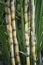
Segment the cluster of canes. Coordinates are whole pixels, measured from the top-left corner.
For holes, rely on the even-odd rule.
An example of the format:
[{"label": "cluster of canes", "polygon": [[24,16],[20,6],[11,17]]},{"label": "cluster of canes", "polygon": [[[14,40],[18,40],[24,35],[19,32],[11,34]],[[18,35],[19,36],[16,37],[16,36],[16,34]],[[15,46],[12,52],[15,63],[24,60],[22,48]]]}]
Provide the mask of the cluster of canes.
[{"label": "cluster of canes", "polygon": [[[21,65],[21,61],[20,61],[20,55],[19,55],[19,45],[18,46],[17,31],[16,31],[16,20],[15,19],[17,19],[15,18],[15,11],[16,11],[16,8],[15,8],[15,0],[5,0],[5,4],[7,5],[5,6],[6,27],[7,27],[7,33],[8,33],[8,44],[9,44],[9,49],[10,49],[10,58],[11,58],[11,63],[12,63],[12,65],[16,65],[17,64],[17,65]],[[26,56],[26,65],[30,65],[30,56],[29,55],[30,55],[30,41],[32,46],[31,48],[32,55],[34,60],[36,60],[35,45],[36,44],[36,36],[35,36],[35,5],[34,5],[34,0],[30,0],[30,1],[29,0],[24,0],[24,13],[23,13],[24,14],[24,19],[26,19],[24,20],[24,29],[25,29],[25,32],[24,35],[25,35],[25,48],[26,48],[26,54],[28,55]],[[22,2],[23,0],[18,0],[18,3],[20,1],[20,3],[18,4],[18,8],[21,9],[21,13],[23,11],[23,8],[19,8],[20,6],[22,6]],[[36,65],[36,62],[34,62],[34,65]],[[23,17],[21,17],[23,19]],[[21,21],[22,23],[23,21]],[[15,60],[15,58],[17,59]],[[14,51],[16,51],[14,52]],[[21,3],[21,4],[20,4]],[[20,15],[20,14],[19,14]]]}]

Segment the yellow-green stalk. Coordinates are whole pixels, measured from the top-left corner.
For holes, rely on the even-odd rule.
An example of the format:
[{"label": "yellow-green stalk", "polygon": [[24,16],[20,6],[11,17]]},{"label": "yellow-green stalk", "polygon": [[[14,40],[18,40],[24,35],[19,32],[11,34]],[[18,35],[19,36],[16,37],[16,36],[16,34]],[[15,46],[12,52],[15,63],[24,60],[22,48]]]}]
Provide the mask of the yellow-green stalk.
[{"label": "yellow-green stalk", "polygon": [[[31,55],[30,54],[30,48],[29,43],[30,35],[29,37],[30,31],[30,29],[28,33],[29,25],[30,21],[28,21],[28,0],[24,0],[24,9],[25,13],[24,11],[25,21],[25,34],[26,46],[26,51],[27,55]],[[27,56],[26,59],[26,65],[30,65],[30,60],[29,56]]]},{"label": "yellow-green stalk", "polygon": [[12,65],[15,65],[14,53],[13,44],[12,32],[11,19],[10,7],[10,3],[9,0],[8,0],[5,2],[7,6],[5,8],[6,17],[5,15],[6,19],[6,24],[8,35],[8,41],[10,49],[11,57],[11,61]]},{"label": "yellow-green stalk", "polygon": [[[35,9],[34,0],[31,0],[32,8],[32,25],[31,23],[32,27],[32,33],[31,31],[32,40],[32,54],[34,58],[34,60],[36,60],[36,56],[35,49],[36,40],[35,33]],[[36,62],[34,62],[34,65],[36,65]]]},{"label": "yellow-green stalk", "polygon": [[14,46],[15,44],[14,48],[15,46],[15,51],[17,63],[19,65],[21,65],[20,61],[19,52],[18,42],[16,34],[16,30],[15,17],[15,0],[10,0],[11,8],[11,16],[12,24],[13,34]]}]

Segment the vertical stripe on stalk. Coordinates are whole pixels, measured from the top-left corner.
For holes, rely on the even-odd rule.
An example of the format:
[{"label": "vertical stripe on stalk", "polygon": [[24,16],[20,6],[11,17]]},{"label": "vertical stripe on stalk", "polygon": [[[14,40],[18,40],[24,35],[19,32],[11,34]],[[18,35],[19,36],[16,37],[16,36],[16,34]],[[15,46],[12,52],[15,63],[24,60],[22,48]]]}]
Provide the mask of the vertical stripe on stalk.
[{"label": "vertical stripe on stalk", "polygon": [[10,0],[11,8],[11,16],[12,24],[13,34],[13,38],[15,46],[15,50],[16,58],[18,65],[21,65],[20,61],[19,52],[18,43],[16,34],[16,30],[15,17],[15,0]]},{"label": "vertical stripe on stalk", "polygon": [[8,41],[10,48],[11,57],[11,61],[12,65],[15,65],[14,53],[13,44],[12,31],[11,21],[11,17],[10,8],[9,9],[10,4],[9,0],[8,0],[5,2],[7,6],[5,8],[6,17],[5,15],[6,19],[6,24],[8,35]]},{"label": "vertical stripe on stalk", "polygon": [[[36,60],[36,56],[35,49],[36,40],[35,33],[35,9],[34,0],[31,0],[32,8],[32,30],[31,34],[32,38],[32,52],[34,59],[35,60]],[[36,65],[36,62],[34,62],[34,65]]]},{"label": "vertical stripe on stalk", "polygon": [[[24,10],[25,20],[25,34],[26,46],[26,51],[27,55],[31,55],[30,54],[30,49],[29,45],[30,41],[29,43],[30,36],[29,33],[30,35],[30,29],[28,33],[29,26],[30,20],[28,23],[28,0],[25,0],[24,6]],[[30,65],[30,58],[27,56],[26,59],[26,65],[28,65],[29,64]]]}]

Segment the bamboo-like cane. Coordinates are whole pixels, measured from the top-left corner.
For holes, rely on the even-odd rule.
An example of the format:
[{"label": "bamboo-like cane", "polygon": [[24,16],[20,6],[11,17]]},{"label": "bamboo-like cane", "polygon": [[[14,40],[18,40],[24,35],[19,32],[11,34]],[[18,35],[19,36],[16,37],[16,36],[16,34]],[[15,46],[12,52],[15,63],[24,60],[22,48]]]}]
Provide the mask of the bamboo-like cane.
[{"label": "bamboo-like cane", "polygon": [[[15,59],[14,59],[13,38],[12,38],[11,13],[10,13],[10,8],[9,7],[10,6],[10,3],[9,0],[8,0],[5,2],[7,6],[5,8],[6,16],[5,17],[6,17],[6,27],[7,27],[7,32],[8,32],[8,42],[10,47],[10,53],[11,53],[11,63],[12,63],[12,65],[15,65]],[[8,6],[8,7],[7,7]]]},{"label": "bamboo-like cane", "polygon": [[[36,56],[35,49],[36,40],[35,33],[35,9],[34,0],[31,0],[32,8],[32,33],[31,31],[32,39],[32,52],[34,59],[35,60],[36,60]],[[36,65],[36,62],[34,62],[34,65]]]},{"label": "bamboo-like cane", "polygon": [[17,42],[16,30],[15,17],[15,0],[10,0],[11,8],[11,16],[12,24],[13,34],[13,38],[15,47],[15,51],[17,63],[19,65],[21,65],[20,61],[19,52],[18,41]]},{"label": "bamboo-like cane", "polygon": [[[30,31],[30,29],[28,33],[29,25],[30,21],[28,21],[28,0],[25,0],[25,6],[24,4],[25,14],[24,12],[25,18],[25,33],[26,45],[26,51],[27,55],[31,55],[30,54],[30,48],[29,43],[30,35],[29,37]],[[27,56],[26,59],[26,65],[30,65],[30,60],[29,56]]]}]

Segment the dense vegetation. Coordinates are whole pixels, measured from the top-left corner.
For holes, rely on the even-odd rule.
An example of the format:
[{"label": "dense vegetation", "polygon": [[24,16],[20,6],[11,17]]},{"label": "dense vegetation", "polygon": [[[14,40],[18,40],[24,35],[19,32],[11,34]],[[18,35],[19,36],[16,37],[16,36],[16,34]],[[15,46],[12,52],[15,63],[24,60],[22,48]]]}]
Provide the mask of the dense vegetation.
[{"label": "dense vegetation", "polygon": [[40,53],[42,52],[43,53],[42,49],[43,51],[43,0],[0,0],[0,64],[2,61],[3,65],[42,65],[42,60],[43,54]]}]

